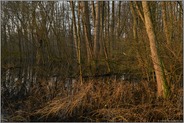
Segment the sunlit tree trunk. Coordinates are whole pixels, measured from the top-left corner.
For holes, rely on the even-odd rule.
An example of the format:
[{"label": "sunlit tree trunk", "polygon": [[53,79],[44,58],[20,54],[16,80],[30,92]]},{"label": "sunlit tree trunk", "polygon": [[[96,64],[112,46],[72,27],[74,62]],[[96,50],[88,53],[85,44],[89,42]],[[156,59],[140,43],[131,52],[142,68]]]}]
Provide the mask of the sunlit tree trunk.
[{"label": "sunlit tree trunk", "polygon": [[151,54],[152,60],[153,63],[156,76],[157,84],[157,96],[160,97],[167,97],[168,95],[168,91],[169,93],[167,82],[165,78],[164,72],[162,66],[162,64],[159,58],[157,46],[156,48],[156,39],[151,18],[150,12],[148,4],[148,2],[144,1],[142,3],[144,15],[145,23],[145,25],[147,33],[150,43]]}]

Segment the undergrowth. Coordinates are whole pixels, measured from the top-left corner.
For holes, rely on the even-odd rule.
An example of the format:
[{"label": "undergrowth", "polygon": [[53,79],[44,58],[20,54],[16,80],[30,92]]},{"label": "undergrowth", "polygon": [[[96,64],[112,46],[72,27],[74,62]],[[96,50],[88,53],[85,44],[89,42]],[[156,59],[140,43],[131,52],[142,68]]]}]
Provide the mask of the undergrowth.
[{"label": "undergrowth", "polygon": [[[109,81],[105,82],[101,80],[91,80],[82,84],[76,83],[71,86],[70,89],[66,89],[62,83],[58,84],[58,89],[53,90],[48,88],[46,84],[42,84],[42,88],[34,87],[30,95],[26,98],[12,101],[3,96],[2,114],[7,114],[1,119],[4,121],[9,121],[13,122],[18,121],[58,121],[87,121],[100,122],[104,121],[123,122],[132,122],[173,121],[183,121],[183,89],[179,88],[174,91],[169,99],[157,99],[155,94],[156,92],[155,88],[155,83],[151,82],[144,81],[137,83],[132,83],[124,81],[113,81]],[[45,83],[45,79],[40,82]]]}]

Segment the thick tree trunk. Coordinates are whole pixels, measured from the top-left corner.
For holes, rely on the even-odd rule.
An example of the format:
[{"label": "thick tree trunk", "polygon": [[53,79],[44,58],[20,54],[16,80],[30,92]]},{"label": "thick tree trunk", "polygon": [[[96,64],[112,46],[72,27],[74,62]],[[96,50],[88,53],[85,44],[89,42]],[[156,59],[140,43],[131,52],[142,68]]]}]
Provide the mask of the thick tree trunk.
[{"label": "thick tree trunk", "polygon": [[150,43],[151,55],[153,63],[156,76],[157,84],[157,96],[160,97],[166,97],[168,93],[168,88],[166,83],[167,83],[165,78],[164,77],[164,72],[162,68],[162,64],[159,58],[158,51],[156,45],[156,39],[154,31],[152,22],[150,13],[148,3],[145,1],[143,1],[142,4],[144,13],[145,25],[148,36]]}]

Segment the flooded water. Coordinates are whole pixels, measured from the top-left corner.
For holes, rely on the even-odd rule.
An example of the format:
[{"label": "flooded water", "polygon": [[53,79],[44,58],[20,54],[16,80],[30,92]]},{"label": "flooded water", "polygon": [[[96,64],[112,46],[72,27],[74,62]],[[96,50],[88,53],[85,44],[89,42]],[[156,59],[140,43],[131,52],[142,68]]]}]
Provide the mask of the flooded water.
[{"label": "flooded water", "polygon": [[[40,77],[36,73],[32,72],[34,71],[33,68],[29,67],[21,70],[19,69],[7,69],[7,70],[2,72],[2,87],[1,87],[4,93],[6,93],[9,95],[17,95],[21,90],[22,92],[25,96],[28,93],[33,86],[34,85],[38,85],[39,82],[38,81]],[[71,92],[72,94],[72,89],[75,82],[76,84],[77,80],[74,78],[62,78],[59,76],[45,76],[47,77],[42,77],[46,80],[45,83],[50,91],[56,89],[57,87],[58,82],[62,82],[64,86],[65,89],[68,90],[69,95]]]},{"label": "flooded water", "polygon": [[[8,69],[5,71],[3,71],[2,78],[2,90],[4,90],[3,92],[8,94],[11,98],[12,97],[19,94],[26,96],[31,90],[32,87],[33,89],[33,86],[40,87],[39,83],[41,82],[38,81],[43,81],[44,83],[41,84],[45,84],[50,92],[50,93],[54,93],[53,91],[58,89],[58,84],[62,84],[64,89],[68,91],[68,95],[74,94],[73,93],[75,83],[77,83],[77,79],[73,77],[62,77],[58,75],[47,75],[44,77],[41,78],[44,80],[38,80],[40,79],[40,77],[37,72],[36,73],[33,67],[28,67],[26,68],[12,69]],[[95,78],[87,78],[90,79],[100,79],[101,82],[105,82],[107,80],[111,80],[125,81],[129,81],[130,77],[130,75],[126,73],[122,73],[121,75],[105,75],[99,76]],[[111,81],[107,81],[109,82]],[[85,79],[86,81],[86,78]]]}]

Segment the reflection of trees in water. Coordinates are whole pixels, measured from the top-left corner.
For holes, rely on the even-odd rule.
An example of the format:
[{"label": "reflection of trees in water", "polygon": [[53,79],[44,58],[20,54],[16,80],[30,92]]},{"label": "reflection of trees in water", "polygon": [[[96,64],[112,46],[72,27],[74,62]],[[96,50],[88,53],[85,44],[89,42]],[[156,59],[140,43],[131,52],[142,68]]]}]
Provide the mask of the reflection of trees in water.
[{"label": "reflection of trees in water", "polygon": [[[54,90],[58,90],[60,85],[62,84],[63,87],[62,88],[66,90],[67,90],[69,95],[73,93],[73,89],[75,84],[77,81],[77,79],[73,77],[67,77],[65,78],[58,75],[48,76],[43,77],[43,76],[40,78],[37,73],[34,73],[33,67],[29,67],[25,68],[19,68],[3,70],[2,73],[2,92],[3,94],[12,98],[16,97],[19,98],[24,97],[28,95],[32,92],[33,88],[38,87],[46,86],[46,87],[50,93],[52,93],[54,96]],[[130,81],[130,74],[124,73],[122,74],[108,74],[92,76],[86,76],[82,78],[86,81],[91,79],[92,80],[103,80],[102,82],[109,79],[110,80],[126,81]],[[20,70],[18,69],[22,69],[20,74]]]}]

